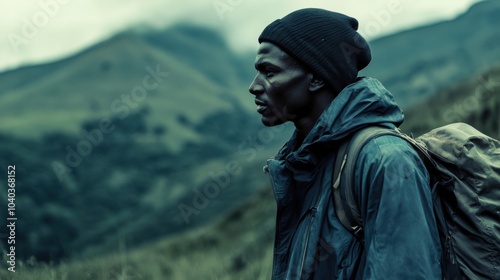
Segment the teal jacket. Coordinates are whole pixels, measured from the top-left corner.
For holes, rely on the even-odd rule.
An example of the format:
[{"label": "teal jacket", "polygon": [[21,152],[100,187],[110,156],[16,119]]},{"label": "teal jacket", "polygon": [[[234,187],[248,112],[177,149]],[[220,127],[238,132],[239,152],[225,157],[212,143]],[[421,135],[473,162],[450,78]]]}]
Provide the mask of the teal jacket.
[{"label": "teal jacket", "polygon": [[391,95],[376,79],[364,77],[345,88],[322,114],[309,134],[297,149],[296,132],[273,159],[268,160],[265,170],[269,173],[277,205],[277,213],[273,268],[273,279],[385,279],[441,279],[440,259],[441,250],[438,232],[433,210],[428,173],[416,152],[403,140],[393,136],[381,136],[370,141],[361,150],[356,166],[354,191],[362,213],[365,241],[359,241],[342,226],[335,213],[331,189],[336,146],[338,142],[360,128],[371,125],[399,126],[405,117]]}]

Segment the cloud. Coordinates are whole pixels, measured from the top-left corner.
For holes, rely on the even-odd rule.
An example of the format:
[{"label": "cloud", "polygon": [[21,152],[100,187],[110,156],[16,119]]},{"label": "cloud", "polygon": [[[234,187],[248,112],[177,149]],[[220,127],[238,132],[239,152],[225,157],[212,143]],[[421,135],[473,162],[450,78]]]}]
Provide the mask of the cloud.
[{"label": "cloud", "polygon": [[232,45],[238,48],[245,48],[252,44],[266,25],[279,18],[297,9],[312,7],[322,8],[343,13],[356,18],[360,23],[360,33],[369,39],[375,38],[402,30],[429,23],[452,18],[458,14],[463,13],[472,4],[478,1],[472,0],[447,0],[443,1],[425,0],[396,0],[348,1],[320,1],[316,0],[302,1],[279,0],[273,1],[271,6],[270,1],[258,0],[253,1],[243,0],[243,2],[232,11],[228,12],[224,20],[220,25],[220,29],[225,31]]},{"label": "cloud", "polygon": [[246,51],[256,49],[256,40],[262,29],[272,21],[300,8],[311,7],[323,8],[344,13],[357,18],[360,22],[360,32],[369,38],[374,38],[403,29],[452,17],[466,10],[476,0],[448,0],[444,1],[424,0],[392,0],[354,1],[310,0],[306,1],[286,0],[267,1],[263,0],[208,0],[204,1],[194,0],[181,1],[167,0],[121,0],[108,0],[104,1],[92,0],[81,1],[69,0],[41,0],[37,1],[23,0],[14,1],[8,0],[0,0],[2,24],[0,28],[0,70],[17,67],[27,63],[38,63],[56,59],[76,52],[123,30],[138,25],[147,25],[157,27],[165,27],[179,20],[201,24],[218,29],[225,34],[229,42],[236,50]]}]

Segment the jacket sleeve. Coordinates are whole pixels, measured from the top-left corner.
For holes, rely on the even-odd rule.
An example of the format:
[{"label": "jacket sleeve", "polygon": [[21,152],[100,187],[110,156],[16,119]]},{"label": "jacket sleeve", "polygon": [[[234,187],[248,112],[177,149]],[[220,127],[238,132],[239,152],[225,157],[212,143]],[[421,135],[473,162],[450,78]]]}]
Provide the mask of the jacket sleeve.
[{"label": "jacket sleeve", "polygon": [[433,213],[432,198],[429,183],[429,175],[420,158],[407,142],[397,137],[391,136],[382,136],[368,142],[360,152],[355,171],[355,194],[358,199],[363,221],[365,241],[365,248],[363,264],[357,274],[362,273],[362,279],[441,279],[440,259],[441,255],[441,250],[436,221]]}]

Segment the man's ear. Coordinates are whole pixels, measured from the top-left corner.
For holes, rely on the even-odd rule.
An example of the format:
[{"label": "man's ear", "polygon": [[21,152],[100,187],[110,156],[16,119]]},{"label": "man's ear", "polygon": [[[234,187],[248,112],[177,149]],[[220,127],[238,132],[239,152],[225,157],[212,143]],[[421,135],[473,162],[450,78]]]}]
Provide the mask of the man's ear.
[{"label": "man's ear", "polygon": [[313,76],[309,84],[309,91],[313,92],[317,91],[322,88],[324,87],[324,81],[321,79],[315,76]]}]

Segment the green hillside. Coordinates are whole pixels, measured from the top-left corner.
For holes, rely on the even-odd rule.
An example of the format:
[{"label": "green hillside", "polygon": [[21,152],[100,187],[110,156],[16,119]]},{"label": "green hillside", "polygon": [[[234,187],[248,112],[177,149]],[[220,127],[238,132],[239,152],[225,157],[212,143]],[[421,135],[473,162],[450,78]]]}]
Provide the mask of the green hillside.
[{"label": "green hillside", "polygon": [[[7,120],[0,124],[0,132],[26,137],[38,137],[48,132],[60,131],[78,135],[79,124],[90,119],[103,118],[118,115],[126,119],[129,112],[133,112],[145,107],[149,108],[148,123],[152,126],[163,126],[165,131],[161,138],[170,150],[179,152],[187,141],[194,142],[202,141],[203,136],[184,123],[199,124],[209,115],[242,109],[248,113],[252,107],[252,97],[246,93],[246,87],[238,77],[226,75],[227,84],[222,84],[197,68],[186,63],[188,55],[181,56],[144,41],[139,35],[131,33],[119,35],[80,54],[57,63],[12,71],[0,75],[0,84],[6,84],[6,91],[0,95],[0,117]],[[215,65],[214,73],[221,69],[238,69],[231,65],[226,65],[223,60],[215,59],[207,55],[204,63]],[[186,44],[200,45],[200,42],[176,42],[178,48],[184,48]],[[146,76],[153,76],[148,82],[153,89],[144,89],[143,83]],[[219,53],[222,49],[216,49],[213,53]],[[21,116],[14,119],[10,116]],[[31,80],[32,75],[38,77]],[[151,73],[158,72],[156,76]]]}]

